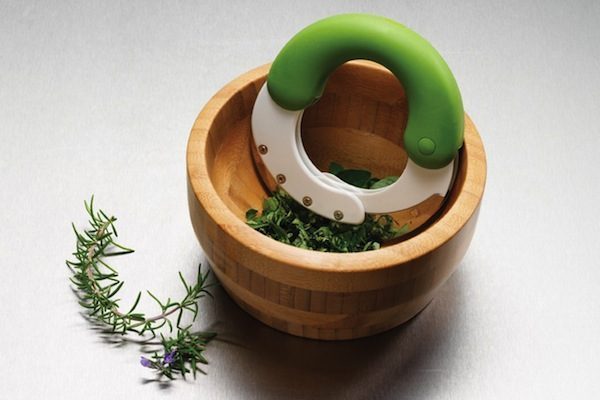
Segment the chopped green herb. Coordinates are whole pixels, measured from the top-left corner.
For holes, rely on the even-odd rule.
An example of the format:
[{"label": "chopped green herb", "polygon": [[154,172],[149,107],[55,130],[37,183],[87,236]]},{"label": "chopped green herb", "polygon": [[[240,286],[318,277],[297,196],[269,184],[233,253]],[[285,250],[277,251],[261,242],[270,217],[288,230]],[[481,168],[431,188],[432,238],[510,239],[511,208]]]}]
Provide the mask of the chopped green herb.
[{"label": "chopped green herb", "polygon": [[[351,225],[333,221],[318,215],[304,207],[279,188],[269,197],[264,200],[262,213],[250,208],[246,213],[247,225],[262,233],[281,242],[301,248],[329,252],[357,252],[378,249],[386,241],[397,238],[408,232],[408,224],[398,228],[390,215],[383,215],[375,216],[367,214],[363,223],[356,225]],[[373,178],[370,172],[363,170],[345,169],[337,163],[331,163],[329,170],[341,179],[353,185],[365,188],[379,188],[393,183],[398,177],[388,177],[381,179]]]}]

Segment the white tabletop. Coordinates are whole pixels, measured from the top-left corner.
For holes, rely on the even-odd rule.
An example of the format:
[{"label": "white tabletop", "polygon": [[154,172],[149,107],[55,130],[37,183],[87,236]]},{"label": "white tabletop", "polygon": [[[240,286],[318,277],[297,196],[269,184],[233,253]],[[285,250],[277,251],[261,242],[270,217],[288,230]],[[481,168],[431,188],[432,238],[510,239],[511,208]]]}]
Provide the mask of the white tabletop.
[{"label": "white tabletop", "polygon": [[[0,2],[0,345],[0,397],[14,399],[151,399],[172,396],[179,399],[380,398],[454,399],[527,398],[600,398],[600,224],[595,210],[600,206],[600,32],[600,2],[528,1],[429,1],[331,2],[308,1],[162,2]],[[149,381],[152,372],[139,366],[139,346],[108,342],[79,315],[80,308],[69,289],[64,261],[75,248],[70,222],[85,225],[82,202],[94,192],[98,205],[119,217],[120,238],[138,251],[115,262],[124,278],[123,305],[130,304],[138,289],[152,289],[163,297],[183,294],[176,275],[178,270],[193,279],[197,263],[204,259],[191,227],[187,209],[185,174],[185,143],[196,115],[212,94],[237,75],[271,60],[294,33],[321,17],[348,11],[372,12],[394,18],[427,37],[444,56],[459,82],[466,108],[481,132],[488,155],[488,181],[475,238],[461,265],[430,306],[409,324],[372,338],[338,343],[311,341],[282,334],[250,318],[218,288],[215,301],[203,301],[200,327],[213,327],[221,336],[207,350],[207,376],[162,386]],[[151,302],[141,304],[152,313]]]}]

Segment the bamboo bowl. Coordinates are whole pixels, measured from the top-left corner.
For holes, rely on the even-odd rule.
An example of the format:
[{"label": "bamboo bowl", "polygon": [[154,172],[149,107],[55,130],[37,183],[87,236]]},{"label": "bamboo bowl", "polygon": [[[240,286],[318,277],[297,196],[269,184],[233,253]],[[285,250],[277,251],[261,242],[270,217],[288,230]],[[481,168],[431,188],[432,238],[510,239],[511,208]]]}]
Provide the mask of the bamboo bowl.
[{"label": "bamboo bowl", "polygon": [[[408,239],[372,251],[346,254],[326,253],[301,249],[278,242],[255,231],[244,223],[247,208],[261,209],[262,201],[268,194],[268,183],[264,184],[253,161],[250,118],[255,98],[266,77],[270,65],[265,65],[242,75],[221,89],[201,111],[192,128],[187,149],[188,202],[193,228],[214,272],[226,291],[244,310],[271,327],[297,336],[329,340],[353,339],[382,332],[405,322],[426,307],[440,287],[452,274],[468,248],[475,228],[486,177],[485,153],[478,131],[465,114],[465,138],[455,182],[445,201],[436,195],[413,208],[393,215],[398,222],[411,224],[415,233]],[[305,112],[302,123],[304,144],[310,157],[320,169],[333,160],[349,167],[365,167],[380,176],[401,173],[407,160],[401,145],[408,110],[402,87],[391,73],[375,64],[361,61],[344,64],[334,72],[320,101]]]}]

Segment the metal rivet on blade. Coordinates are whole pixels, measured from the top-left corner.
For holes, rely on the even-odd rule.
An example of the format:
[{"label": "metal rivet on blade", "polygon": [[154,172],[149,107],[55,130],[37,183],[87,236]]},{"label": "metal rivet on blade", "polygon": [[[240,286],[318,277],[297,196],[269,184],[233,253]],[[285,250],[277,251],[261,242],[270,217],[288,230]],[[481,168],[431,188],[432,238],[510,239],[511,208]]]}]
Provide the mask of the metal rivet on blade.
[{"label": "metal rivet on blade", "polygon": [[337,220],[338,221],[343,219],[344,217],[344,216],[343,212],[339,210],[335,210],[333,215],[334,215],[335,220]]}]

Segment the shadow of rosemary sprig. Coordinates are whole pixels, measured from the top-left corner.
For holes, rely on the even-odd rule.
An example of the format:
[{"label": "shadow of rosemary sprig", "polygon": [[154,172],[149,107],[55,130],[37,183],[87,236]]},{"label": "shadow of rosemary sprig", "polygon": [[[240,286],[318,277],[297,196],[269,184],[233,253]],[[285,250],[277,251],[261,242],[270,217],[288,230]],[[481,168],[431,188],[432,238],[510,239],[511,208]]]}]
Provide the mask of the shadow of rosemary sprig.
[{"label": "shadow of rosemary sprig", "polygon": [[[199,311],[198,301],[205,296],[213,297],[207,289],[211,286],[208,282],[209,270],[203,273],[199,264],[196,282],[188,283],[179,271],[179,277],[187,293],[180,301],[174,301],[169,298],[162,301],[150,291],[146,291],[162,311],[155,316],[149,316],[137,310],[142,294],[140,290],[132,306],[125,312],[121,311],[117,296],[124,283],[119,278],[117,270],[107,263],[106,258],[129,254],[135,251],[116,242],[118,235],[115,225],[116,218],[94,208],[94,197],[88,202],[84,202],[86,211],[89,217],[89,227],[81,232],[72,224],[76,238],[75,261],[67,260],[66,263],[72,273],[70,279],[80,304],[84,309],[87,318],[105,329],[105,332],[123,337],[129,334],[134,334],[142,338],[139,344],[161,346],[148,358],[142,356],[140,362],[142,366],[156,370],[159,378],[163,376],[172,380],[179,374],[185,379],[187,373],[192,373],[195,379],[197,372],[205,373],[198,365],[208,363],[202,354],[208,343],[217,335],[212,332],[192,332],[190,326],[181,327],[182,316],[187,313],[192,315],[192,321],[196,320]],[[164,328],[171,333],[176,330],[175,336],[166,336],[160,331]],[[159,336],[161,341],[152,341]],[[175,323],[170,319],[176,317]]]}]

